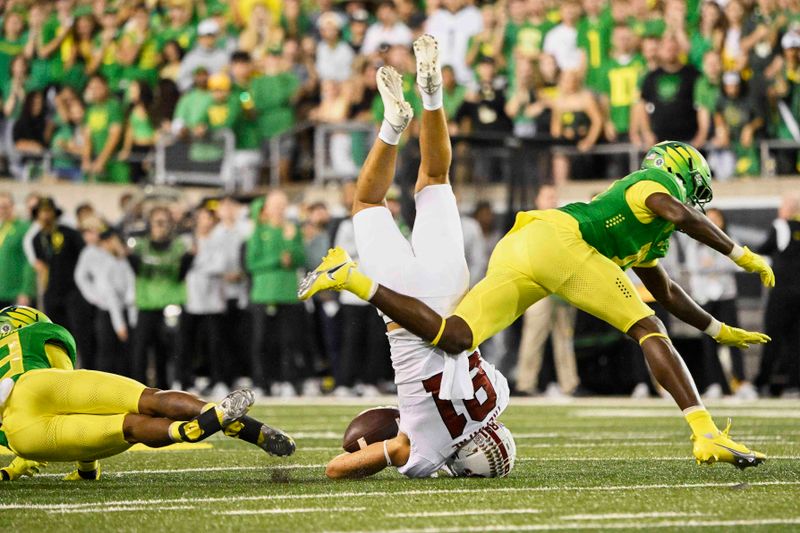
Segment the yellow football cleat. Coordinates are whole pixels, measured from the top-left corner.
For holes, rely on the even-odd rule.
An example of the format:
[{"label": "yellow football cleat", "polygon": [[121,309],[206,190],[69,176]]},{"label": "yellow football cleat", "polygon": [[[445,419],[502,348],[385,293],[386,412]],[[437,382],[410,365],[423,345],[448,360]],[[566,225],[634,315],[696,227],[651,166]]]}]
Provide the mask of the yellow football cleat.
[{"label": "yellow football cleat", "polygon": [[731,419],[729,419],[726,428],[715,436],[707,435],[692,435],[693,447],[693,453],[698,464],[712,464],[716,462],[725,462],[730,463],[740,469],[759,465],[767,459],[765,454],[753,451],[729,438],[729,431],[731,427]]},{"label": "yellow football cleat", "polygon": [[332,290],[339,291],[347,289],[351,271],[356,268],[356,264],[345,250],[338,246],[329,250],[318,267],[313,271],[307,274],[300,284],[297,294],[299,299],[306,300],[322,290]]}]

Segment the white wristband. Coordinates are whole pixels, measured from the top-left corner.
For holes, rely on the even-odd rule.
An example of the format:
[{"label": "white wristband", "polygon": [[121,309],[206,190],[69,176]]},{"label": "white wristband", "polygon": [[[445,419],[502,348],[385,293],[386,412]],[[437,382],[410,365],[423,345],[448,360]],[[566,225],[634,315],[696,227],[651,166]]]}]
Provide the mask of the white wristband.
[{"label": "white wristband", "polygon": [[383,449],[386,462],[387,466],[392,466],[392,464],[388,451],[387,446],[388,440],[384,440],[383,443]]},{"label": "white wristband", "polygon": [[704,329],[704,333],[713,338],[715,338],[719,335],[721,331],[722,323],[716,319],[712,317],[710,324]]},{"label": "white wristband", "polygon": [[745,253],[745,249],[737,244],[734,244],[732,250],[728,255],[729,258],[735,262],[741,258]]}]

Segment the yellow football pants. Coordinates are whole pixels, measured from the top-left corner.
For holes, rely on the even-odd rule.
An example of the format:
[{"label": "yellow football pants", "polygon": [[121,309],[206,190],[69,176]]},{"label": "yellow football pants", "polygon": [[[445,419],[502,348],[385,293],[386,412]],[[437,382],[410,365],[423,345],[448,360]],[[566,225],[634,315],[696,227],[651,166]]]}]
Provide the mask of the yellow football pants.
[{"label": "yellow football pants", "polygon": [[123,436],[123,420],[127,414],[138,413],[138,404],[145,386],[129,378],[103,372],[87,370],[42,369],[27,372],[20,377],[9,396],[2,414],[2,426],[13,452],[26,459],[42,461],[66,461],[99,459],[121,453],[130,447]]},{"label": "yellow football pants", "polygon": [[515,225],[498,243],[491,256],[486,276],[468,292],[453,313],[466,321],[473,334],[473,349],[486,340],[510,325],[529,307],[549,294],[557,294],[573,305],[607,322],[621,331],[627,332],[634,323],[655,313],[641,299],[630,280],[617,264],[602,255],[582,238],[577,221],[568,214],[555,210],[519,212]]}]

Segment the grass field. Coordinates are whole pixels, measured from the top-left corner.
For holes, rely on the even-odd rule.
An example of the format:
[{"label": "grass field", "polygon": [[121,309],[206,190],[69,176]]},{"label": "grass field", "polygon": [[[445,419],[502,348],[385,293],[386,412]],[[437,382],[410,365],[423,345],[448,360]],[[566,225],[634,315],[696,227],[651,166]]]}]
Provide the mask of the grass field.
[{"label": "grass field", "polygon": [[514,401],[501,420],[515,433],[518,454],[516,469],[505,479],[445,479],[407,480],[391,469],[363,481],[331,482],[324,478],[324,463],[340,451],[341,433],[351,418],[368,403],[263,404],[254,408],[253,414],[291,431],[297,439],[298,453],[284,460],[269,457],[258,449],[230,439],[214,438],[205,447],[170,451],[131,451],[103,462],[104,476],[98,483],[60,481],[70,465],[50,465],[44,476],[0,485],[0,527],[6,531],[199,531],[474,531],[644,529],[682,530],[688,527],[768,531],[800,529],[800,402],[765,401],[749,404],[720,403],[710,406],[720,426],[726,416],[734,416],[733,435],[771,456],[767,464],[741,472],[728,464],[698,468],[690,458],[688,431],[676,408],[670,402],[590,399],[555,405],[534,401]]}]

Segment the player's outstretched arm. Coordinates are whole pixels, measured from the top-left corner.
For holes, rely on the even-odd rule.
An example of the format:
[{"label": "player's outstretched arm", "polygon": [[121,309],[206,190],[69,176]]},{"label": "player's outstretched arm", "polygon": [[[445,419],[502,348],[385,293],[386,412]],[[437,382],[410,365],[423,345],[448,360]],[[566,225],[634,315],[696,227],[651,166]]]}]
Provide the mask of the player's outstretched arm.
[{"label": "player's outstretched arm", "polygon": [[666,271],[657,263],[654,267],[634,267],[634,271],[654,298],[668,311],[677,318],[698,329],[703,330],[709,325],[713,317],[695,302],[677,283],[670,279]]},{"label": "player's outstretched arm", "polygon": [[673,223],[677,228],[696,240],[727,256],[745,271],[759,274],[763,285],[772,288],[775,284],[775,277],[773,271],[763,258],[746,247],[741,247],[728,237],[724,232],[701,213],[688,207],[670,195],[662,193],[653,193],[645,201],[646,206],[661,218]]},{"label": "player's outstretched arm", "polygon": [[747,348],[752,344],[762,344],[771,340],[767,335],[757,332],[752,332],[730,326],[717,320],[698,305],[678,284],[671,280],[665,270],[659,265],[647,268],[639,267],[633,269],[649,291],[658,302],[673,315],[707,334],[722,344],[743,348]]},{"label": "player's outstretched arm", "polygon": [[326,476],[331,479],[357,479],[376,474],[388,466],[393,466],[397,467],[405,465],[410,455],[410,441],[405,434],[399,433],[397,437],[384,441],[371,444],[362,449],[352,453],[344,453],[331,460],[326,467]]}]

